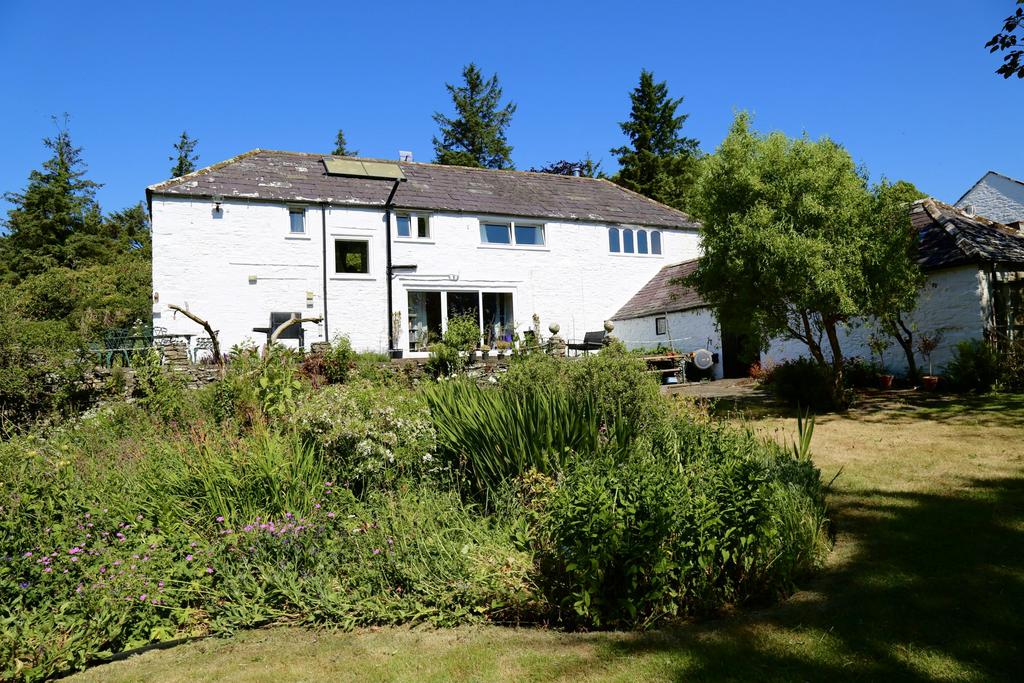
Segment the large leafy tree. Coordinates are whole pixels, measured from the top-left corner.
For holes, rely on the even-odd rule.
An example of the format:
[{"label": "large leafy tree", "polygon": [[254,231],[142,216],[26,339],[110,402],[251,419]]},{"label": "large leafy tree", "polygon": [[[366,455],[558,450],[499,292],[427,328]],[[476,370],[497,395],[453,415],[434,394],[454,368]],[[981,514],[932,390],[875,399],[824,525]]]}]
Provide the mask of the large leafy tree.
[{"label": "large leafy tree", "polygon": [[1003,28],[986,43],[986,47],[990,47],[990,52],[1004,51],[1003,63],[995,72],[1007,79],[1014,75],[1024,80],[1024,42],[1019,42],[1018,37],[1015,32],[1024,25],[1024,0],[1017,0],[1018,6],[1014,12],[1004,20]]},{"label": "large leafy tree", "polygon": [[513,169],[511,155],[512,147],[507,143],[506,132],[516,108],[514,103],[501,104],[503,92],[496,73],[486,80],[475,64],[471,63],[463,69],[463,85],[445,84],[452,98],[455,111],[454,118],[437,112],[432,116],[440,128],[440,137],[434,136],[433,141],[437,163],[498,169]]},{"label": "large leafy tree", "polygon": [[357,156],[359,152],[348,147],[345,135],[342,129],[338,129],[335,141],[335,147],[331,155],[344,156]]},{"label": "large leafy tree", "polygon": [[[887,235],[910,232],[908,212],[891,209],[897,204],[886,190],[870,189],[864,174],[843,147],[830,140],[791,139],[780,133],[761,135],[752,130],[748,116],[740,114],[717,152],[705,160],[696,204],[697,214],[701,220],[704,255],[691,281],[714,308],[723,327],[747,333],[765,347],[770,339],[782,337],[804,343],[811,357],[830,373],[834,400],[843,401],[843,352],[840,342],[840,327],[874,311],[871,279],[887,277],[888,270],[871,267]],[[903,302],[902,293],[888,292],[890,300]],[[904,248],[902,241],[888,251]]]},{"label": "large leafy tree", "polygon": [[169,157],[169,160],[176,161],[171,170],[171,176],[176,178],[186,175],[195,171],[197,162],[199,157],[195,150],[199,140],[191,138],[186,131],[183,131],[178,141],[174,146],[175,154]]},{"label": "large leafy tree", "polygon": [[630,93],[631,107],[629,120],[620,123],[621,130],[629,140],[629,144],[611,150],[617,157],[621,169],[612,179],[624,187],[676,208],[685,208],[696,176],[696,161],[699,156],[699,143],[696,139],[683,136],[681,132],[688,115],[677,111],[684,98],[670,98],[667,82],[656,82],[652,72],[642,69],[637,87]]},{"label": "large leafy tree", "polygon": [[884,333],[894,339],[906,356],[909,378],[916,379],[918,374],[914,349],[914,327],[907,317],[917,304],[919,290],[926,280],[917,262],[918,237],[909,224],[910,209],[912,202],[925,196],[913,184],[903,181],[890,184],[884,180],[873,192],[874,212],[877,219],[867,225],[873,232],[868,236],[872,249],[864,254],[867,289],[866,310]]},{"label": "large leafy tree", "polygon": [[23,277],[41,272],[52,267],[73,265],[82,243],[102,232],[102,218],[94,193],[101,186],[85,177],[86,167],[79,148],[72,143],[66,116],[62,121],[54,120],[58,125],[56,136],[44,139],[44,145],[52,154],[40,170],[31,171],[26,188],[21,192],[7,192],[4,197],[12,204],[4,224],[8,232],[0,244],[0,254],[5,281],[15,283]]}]

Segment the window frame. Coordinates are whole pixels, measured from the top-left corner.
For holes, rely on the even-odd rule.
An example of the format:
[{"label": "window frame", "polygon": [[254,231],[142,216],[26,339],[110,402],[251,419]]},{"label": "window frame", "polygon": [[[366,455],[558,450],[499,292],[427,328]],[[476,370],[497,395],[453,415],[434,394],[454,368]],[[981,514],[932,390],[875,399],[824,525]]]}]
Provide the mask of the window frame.
[{"label": "window frame", "polygon": [[662,258],[664,254],[662,234],[663,230],[656,228],[616,225],[608,225],[608,251],[609,255],[622,256],[656,258]]},{"label": "window frame", "polygon": [[[288,215],[288,227],[287,236],[294,238],[303,238],[308,236],[307,225],[306,227],[308,208],[304,206],[287,205]],[[301,214],[302,220],[302,231],[293,231],[292,216],[295,214]]]},{"label": "window frame", "polygon": [[[371,239],[364,237],[341,235],[332,236],[333,244],[333,271],[331,275],[331,279],[372,279],[374,276],[372,262],[372,248]],[[366,269],[362,271],[351,272],[338,270],[338,243],[359,243],[365,245],[366,251],[365,263]]]},{"label": "window frame", "polygon": [[655,316],[655,335],[660,336],[667,335],[667,316]]},{"label": "window frame", "polygon": [[[403,211],[394,212],[393,227],[394,241],[409,242],[432,242],[432,214],[428,212],[412,211]],[[401,235],[398,230],[399,218],[407,218],[409,221],[409,235]],[[422,221],[426,229],[426,235],[420,235],[420,222]]]},{"label": "window frame", "polygon": [[[488,219],[479,219],[480,233],[480,248],[507,248],[544,251],[548,250],[546,230],[546,222],[533,220],[520,220],[512,218],[492,218]],[[509,242],[490,242],[484,240],[486,226],[502,226],[508,230]],[[516,233],[517,228],[535,228],[540,238],[540,243],[526,243],[518,241]]]}]

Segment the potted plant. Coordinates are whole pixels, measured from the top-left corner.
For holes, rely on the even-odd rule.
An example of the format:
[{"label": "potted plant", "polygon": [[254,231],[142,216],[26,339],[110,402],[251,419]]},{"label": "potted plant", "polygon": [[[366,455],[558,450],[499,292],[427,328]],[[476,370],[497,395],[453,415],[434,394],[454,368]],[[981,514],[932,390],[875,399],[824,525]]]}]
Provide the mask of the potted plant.
[{"label": "potted plant", "polygon": [[930,334],[921,334],[918,338],[915,344],[918,351],[928,364],[928,374],[921,377],[923,387],[927,390],[931,391],[936,389],[940,378],[932,373],[932,354],[941,342],[942,336],[940,332],[935,332]]},{"label": "potted plant", "polygon": [[877,354],[879,361],[879,381],[882,389],[891,389],[895,377],[887,372],[884,360],[884,353],[893,343],[888,337],[881,334],[873,333],[868,337],[868,345],[873,354]]},{"label": "potted plant", "polygon": [[479,348],[480,353],[482,359],[486,360],[489,358],[491,347],[487,344],[482,344]]},{"label": "potted plant", "polygon": [[498,352],[498,358],[504,358],[508,349],[511,347],[510,342],[503,340],[497,341],[495,346]]}]

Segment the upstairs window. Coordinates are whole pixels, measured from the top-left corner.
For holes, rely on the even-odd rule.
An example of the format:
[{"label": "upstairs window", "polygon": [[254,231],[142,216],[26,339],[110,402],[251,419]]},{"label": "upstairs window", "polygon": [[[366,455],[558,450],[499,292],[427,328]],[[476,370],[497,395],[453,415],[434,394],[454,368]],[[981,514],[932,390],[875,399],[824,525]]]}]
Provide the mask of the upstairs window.
[{"label": "upstairs window", "polygon": [[515,224],[514,231],[515,242],[517,245],[544,246],[544,235],[543,226]]},{"label": "upstairs window", "polygon": [[545,245],[545,233],[543,225],[526,224],[514,221],[494,222],[481,223],[481,244],[512,245],[530,247],[540,247]]},{"label": "upstairs window", "polygon": [[661,231],[629,228],[608,227],[609,253],[616,253],[647,255],[662,255],[662,236]]},{"label": "upstairs window", "polygon": [[511,244],[511,233],[510,224],[482,223],[480,228],[481,234],[481,242],[485,244]]},{"label": "upstairs window", "polygon": [[300,208],[293,208],[289,210],[290,230],[290,234],[305,234],[305,210]]},{"label": "upstairs window", "polygon": [[667,318],[663,316],[661,317],[655,317],[655,331],[656,335],[663,335],[667,334]]},{"label": "upstairs window", "polygon": [[335,240],[335,272],[341,274],[369,274],[369,248],[367,240]]},{"label": "upstairs window", "polygon": [[429,216],[425,214],[411,213],[402,213],[396,215],[396,234],[398,238],[405,239],[430,239],[430,223]]},{"label": "upstairs window", "polygon": [[410,228],[411,224],[411,218],[407,215],[397,215],[397,236],[403,238],[407,238],[411,236],[411,232]]}]

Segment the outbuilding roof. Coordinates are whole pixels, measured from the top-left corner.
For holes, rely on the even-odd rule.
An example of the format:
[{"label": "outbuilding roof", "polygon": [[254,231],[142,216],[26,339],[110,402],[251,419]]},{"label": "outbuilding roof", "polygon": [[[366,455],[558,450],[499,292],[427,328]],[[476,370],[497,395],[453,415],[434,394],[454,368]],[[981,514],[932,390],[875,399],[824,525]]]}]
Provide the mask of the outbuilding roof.
[{"label": "outbuilding roof", "polygon": [[911,210],[911,222],[919,237],[918,253],[920,266],[925,270],[933,270],[972,263],[1010,264],[1024,264],[1024,235],[1019,231],[979,215],[970,215],[962,210],[929,198],[915,202]]},{"label": "outbuilding roof", "polygon": [[[393,205],[399,208],[543,218],[561,220],[640,225],[671,228],[695,228],[699,225],[687,214],[625,189],[607,180],[529,172],[471,168],[422,163],[388,161],[400,166],[407,179],[397,191]],[[147,190],[150,195],[235,198],[289,202],[310,202],[369,207],[382,206],[391,188],[389,184],[379,181],[328,175],[322,160],[331,155],[311,154],[257,149],[182,177],[151,185]]]},{"label": "outbuilding roof", "polygon": [[707,306],[705,301],[695,289],[682,285],[677,281],[692,274],[698,265],[698,260],[694,259],[680,263],[665,266],[624,305],[612,317],[613,321],[683,311]]}]

